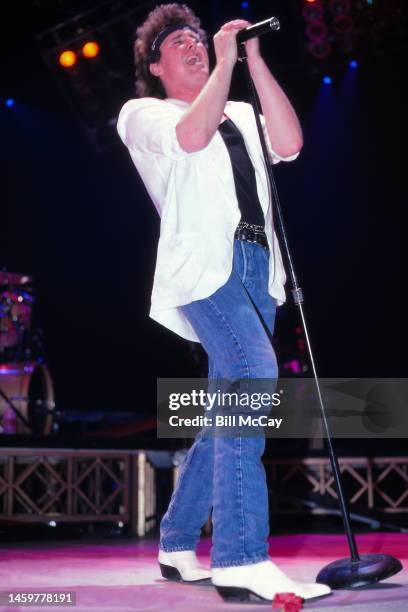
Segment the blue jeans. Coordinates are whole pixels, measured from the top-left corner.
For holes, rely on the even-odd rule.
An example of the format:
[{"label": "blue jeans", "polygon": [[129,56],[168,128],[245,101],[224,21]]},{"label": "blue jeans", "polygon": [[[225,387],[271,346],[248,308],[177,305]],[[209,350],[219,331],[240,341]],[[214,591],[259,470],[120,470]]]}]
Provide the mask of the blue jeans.
[{"label": "blue jeans", "polygon": [[[260,562],[268,559],[269,520],[268,515],[268,495],[265,471],[261,460],[265,446],[265,436],[251,437],[238,435],[233,437],[207,436],[202,431],[196,437],[181,466],[178,480],[167,511],[160,524],[160,548],[168,552],[195,549],[199,540],[202,526],[207,522],[212,507],[213,531],[211,557],[211,567],[226,567]],[[271,341],[275,320],[276,300],[268,294],[268,268],[269,252],[259,245],[235,240],[232,272],[226,284],[209,297],[181,307],[197,334],[209,358],[209,379],[276,379],[278,375],[276,356]]]}]

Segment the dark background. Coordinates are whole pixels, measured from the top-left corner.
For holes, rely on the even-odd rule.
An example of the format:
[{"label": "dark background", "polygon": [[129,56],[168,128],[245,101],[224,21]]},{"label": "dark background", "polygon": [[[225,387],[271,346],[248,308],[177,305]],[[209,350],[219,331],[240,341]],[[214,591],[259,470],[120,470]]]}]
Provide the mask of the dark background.
[{"label": "dark background", "polygon": [[[98,154],[46,66],[36,34],[61,21],[63,2],[8,2],[1,41],[4,70],[1,82],[1,112],[2,196],[0,266],[34,276],[37,295],[36,316],[43,328],[47,360],[55,383],[57,403],[61,409],[99,410],[130,410],[138,414],[155,412],[156,377],[193,376],[199,371],[189,344],[148,318],[148,314],[159,226],[159,221],[122,143]],[[275,172],[297,270],[306,298],[306,308],[320,376],[333,377],[397,377],[406,375],[407,335],[405,290],[406,278],[406,120],[407,98],[403,85],[407,72],[403,49],[361,58],[358,70],[352,71],[346,65],[331,69],[333,85],[322,85],[322,72],[307,69],[295,17],[297,2],[251,2],[250,19],[255,22],[276,13],[284,22],[281,32],[262,41],[265,57],[296,108],[304,130],[305,146],[298,161],[277,166]],[[203,25],[213,34],[223,22],[244,14],[239,2],[212,3],[189,2],[203,18]],[[282,345],[291,344],[296,318],[293,305],[280,308],[276,331]],[[231,99],[248,99],[241,77],[234,76]],[[132,73],[128,71],[122,103],[132,96]],[[97,2],[70,2],[70,12],[83,10]],[[13,109],[3,105],[8,96],[17,100]],[[142,9],[139,24],[148,11]]]}]

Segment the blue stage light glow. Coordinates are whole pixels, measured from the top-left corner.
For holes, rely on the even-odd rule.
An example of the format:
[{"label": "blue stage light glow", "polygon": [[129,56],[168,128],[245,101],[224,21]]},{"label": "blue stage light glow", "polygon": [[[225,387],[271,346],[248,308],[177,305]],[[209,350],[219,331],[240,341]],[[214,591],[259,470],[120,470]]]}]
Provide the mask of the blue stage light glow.
[{"label": "blue stage light glow", "polygon": [[241,2],[241,8],[246,9],[250,8],[249,7],[249,3],[248,1],[245,1]]},{"label": "blue stage light glow", "polygon": [[330,76],[326,76],[323,78],[323,82],[328,85],[332,83],[332,78]]},{"label": "blue stage light glow", "polygon": [[5,103],[6,103],[7,108],[8,107],[13,107],[15,103],[14,99],[10,98],[8,98]]},{"label": "blue stage light glow", "polygon": [[355,69],[358,67],[358,61],[356,60],[351,60],[349,63],[349,67]]}]

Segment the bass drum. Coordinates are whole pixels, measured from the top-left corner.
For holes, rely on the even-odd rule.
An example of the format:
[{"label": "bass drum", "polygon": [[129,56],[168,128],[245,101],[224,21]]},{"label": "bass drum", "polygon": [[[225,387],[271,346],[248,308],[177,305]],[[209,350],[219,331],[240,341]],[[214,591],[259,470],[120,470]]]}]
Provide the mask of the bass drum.
[{"label": "bass drum", "polygon": [[[30,423],[30,429],[17,417],[15,417],[15,433],[20,434],[48,435],[52,431],[53,411],[55,407],[53,385],[50,373],[46,365],[35,362],[26,363],[0,364],[0,387],[18,411]],[[4,398],[0,395],[0,422],[6,412],[10,415],[10,409]]]}]

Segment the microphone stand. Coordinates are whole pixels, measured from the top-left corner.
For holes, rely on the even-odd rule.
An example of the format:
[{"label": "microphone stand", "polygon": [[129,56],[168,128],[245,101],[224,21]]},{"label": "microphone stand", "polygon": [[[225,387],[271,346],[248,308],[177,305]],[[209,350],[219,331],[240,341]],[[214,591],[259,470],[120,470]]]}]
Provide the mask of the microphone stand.
[{"label": "microphone stand", "polygon": [[238,42],[238,56],[243,65],[260,140],[273,203],[276,212],[279,234],[287,262],[291,284],[291,291],[295,305],[298,306],[303,327],[315,383],[331,466],[335,483],[344,527],[350,552],[350,558],[343,558],[330,563],[321,570],[316,578],[316,582],[327,584],[333,589],[351,589],[370,585],[385,579],[397,573],[403,569],[400,561],[394,557],[384,554],[373,554],[359,555],[351,524],[349,511],[342,483],[338,459],[333,446],[330,430],[320,386],[303,307],[304,300],[302,290],[298,282],[288,241],[276,184],[269,158],[268,151],[260,119],[261,110],[256,91],[250,72],[248,64],[246,50],[244,42]]}]

